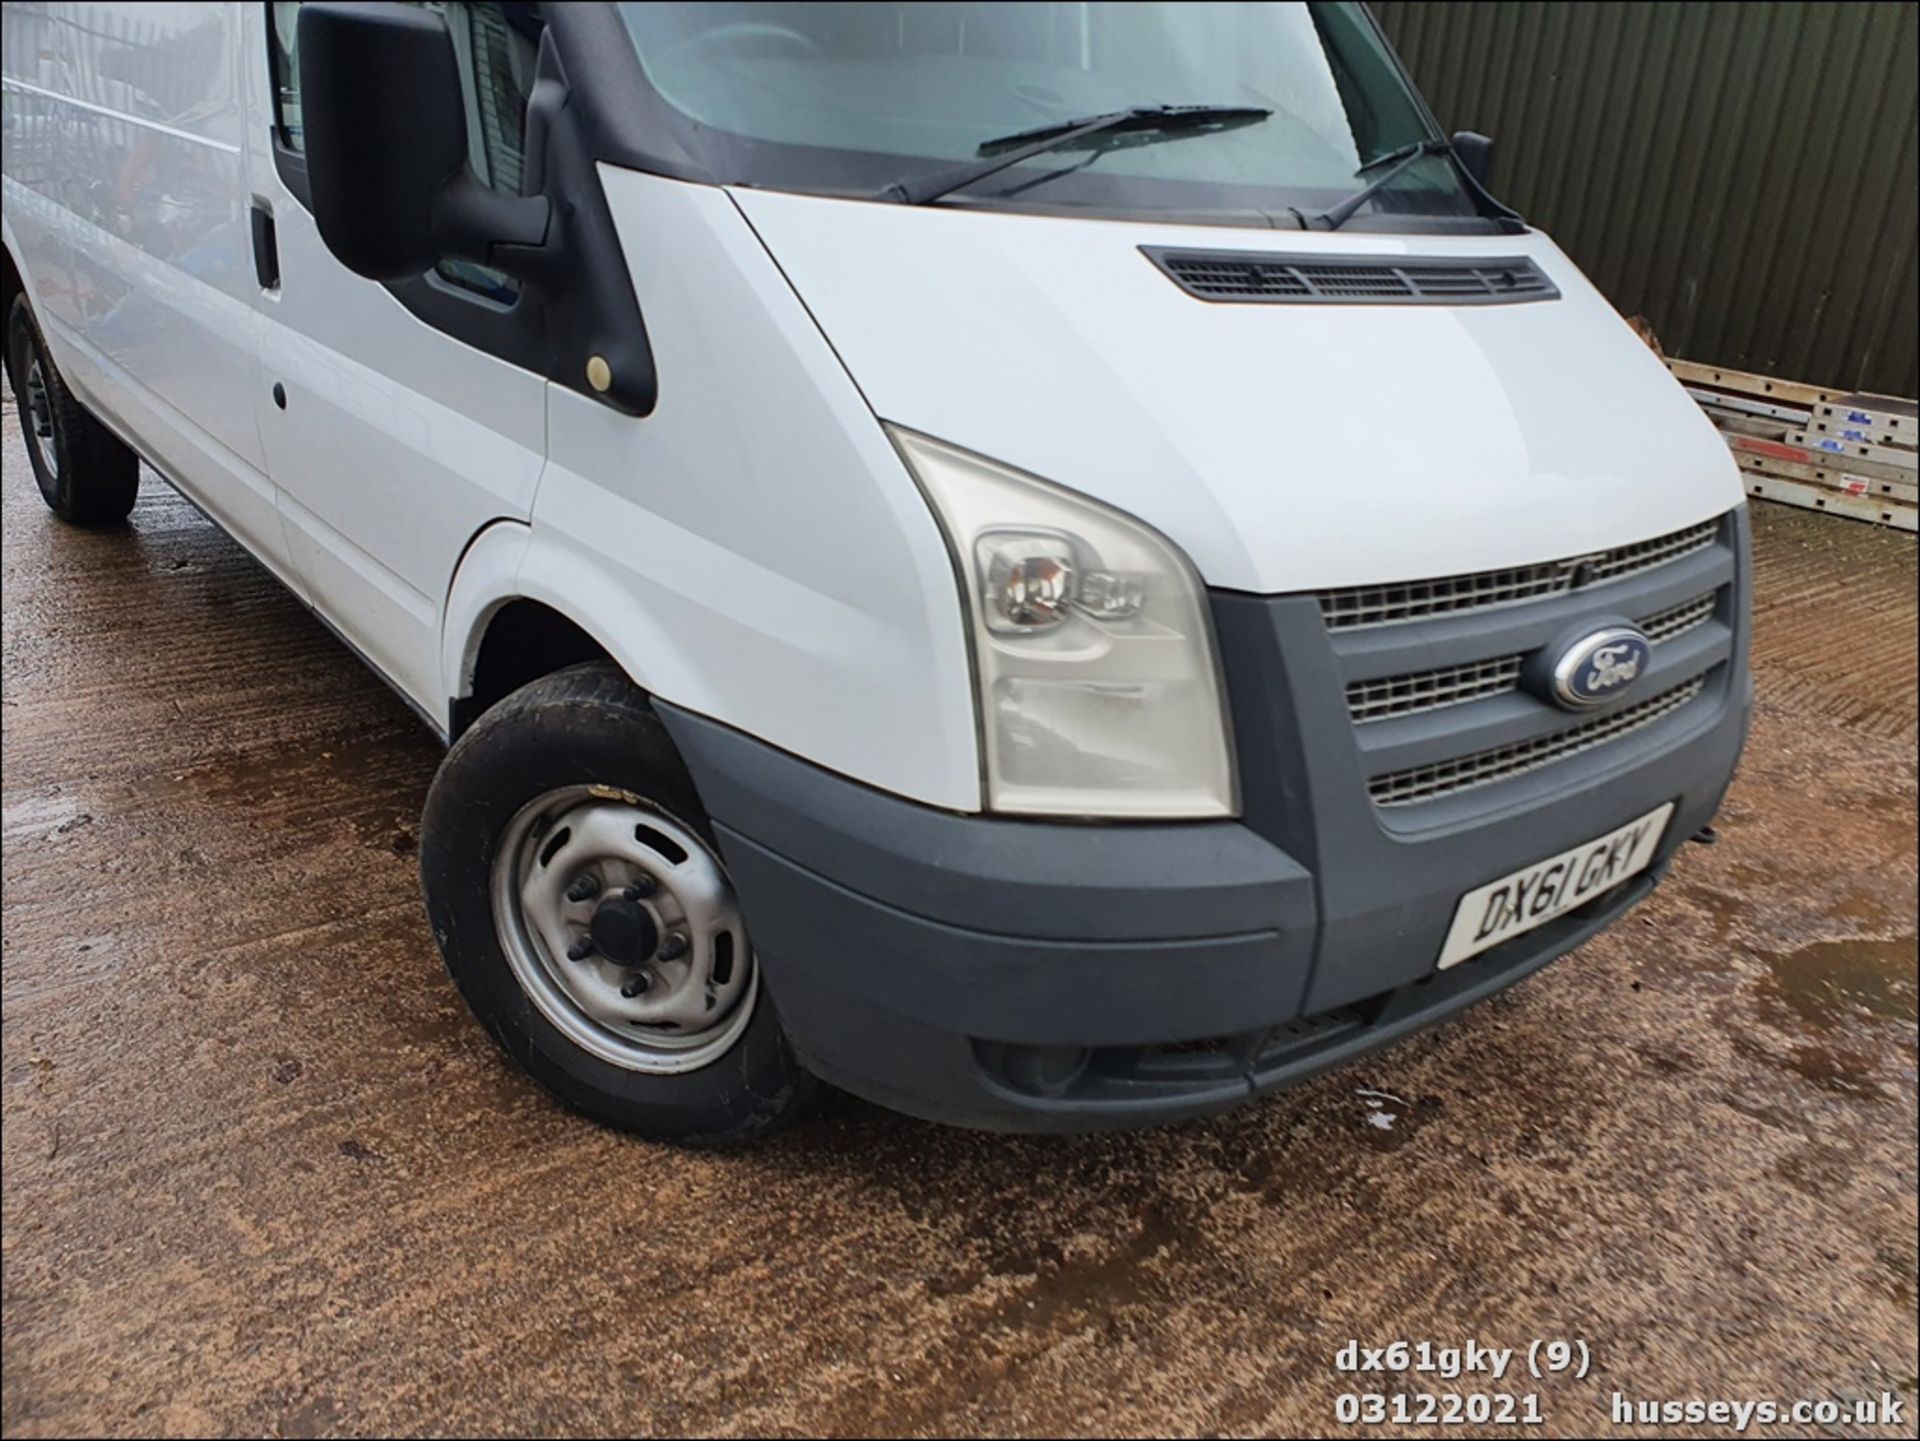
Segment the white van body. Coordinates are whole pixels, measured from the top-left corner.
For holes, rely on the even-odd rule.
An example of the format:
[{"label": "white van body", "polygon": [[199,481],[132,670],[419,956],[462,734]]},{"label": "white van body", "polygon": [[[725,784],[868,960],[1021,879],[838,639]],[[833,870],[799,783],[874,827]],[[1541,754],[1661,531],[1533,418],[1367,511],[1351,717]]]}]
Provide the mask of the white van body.
[{"label": "white van body", "polygon": [[[655,83],[597,7],[449,7],[444,19],[470,82],[482,25],[511,24],[596,115],[569,200],[605,210],[658,383],[642,403],[616,404],[629,373],[596,352],[561,371],[475,337],[555,278],[473,292],[440,274],[383,284],[343,265],[315,220],[286,91],[297,5],[60,3],[8,9],[4,53],[6,302],[24,295],[52,368],[89,413],[242,543],[452,743],[543,665],[607,658],[660,716],[693,780],[791,1045],[806,1069],[907,1111],[990,1126],[1077,1129],[1209,1111],[1427,1023],[1545,963],[1637,900],[1724,793],[1747,723],[1744,518],[1735,467],[1709,424],[1568,258],[1537,230],[1475,216],[1427,227],[1386,211],[1336,229],[1269,214],[1261,223],[995,201],[1001,177],[924,204],[706,175],[684,155],[651,167],[629,156],[607,72]],[[1140,673],[1040,698],[1045,666],[1002,677],[954,496],[975,472],[1149,548],[1197,609],[1174,671],[1140,644]],[[1201,295],[1175,273],[1197,255],[1231,267],[1440,267],[1533,277],[1537,294],[1512,301]],[[1659,814],[1616,885],[1455,967],[1460,899]],[[814,54],[855,23],[840,6],[714,6],[713,48]],[[1551,673],[1609,625],[1640,633],[1624,691],[1572,699]],[[1114,751],[1056,778],[1042,752],[1094,707],[1131,707],[1090,745]],[[1002,23],[989,5],[895,16],[906,50],[918,26]],[[1136,624],[1135,592],[1072,619],[1095,636]],[[1169,720],[1179,695],[1220,726]],[[1316,27],[1364,23],[1317,6]]]}]

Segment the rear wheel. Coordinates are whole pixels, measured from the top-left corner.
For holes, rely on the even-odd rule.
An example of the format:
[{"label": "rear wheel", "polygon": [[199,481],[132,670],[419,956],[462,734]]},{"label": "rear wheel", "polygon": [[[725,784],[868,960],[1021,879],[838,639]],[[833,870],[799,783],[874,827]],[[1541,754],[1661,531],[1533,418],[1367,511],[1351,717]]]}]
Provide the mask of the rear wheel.
[{"label": "rear wheel", "polygon": [[422,869],[428,910],[448,969],[473,1010],[504,1048],[561,1099],[602,1121],[658,1139],[714,1146],[751,1140],[797,1112],[813,1088],[791,1053],[763,987],[742,916],[706,817],[668,736],[638,691],[612,665],[591,662],[533,681],[482,717],[449,753],[429,794],[422,832]]},{"label": "rear wheel", "polygon": [[16,296],[7,319],[7,364],[30,464],[46,504],[62,519],[77,525],[108,525],[125,519],[137,498],[139,457],[84,409],[55,368],[24,293]]}]

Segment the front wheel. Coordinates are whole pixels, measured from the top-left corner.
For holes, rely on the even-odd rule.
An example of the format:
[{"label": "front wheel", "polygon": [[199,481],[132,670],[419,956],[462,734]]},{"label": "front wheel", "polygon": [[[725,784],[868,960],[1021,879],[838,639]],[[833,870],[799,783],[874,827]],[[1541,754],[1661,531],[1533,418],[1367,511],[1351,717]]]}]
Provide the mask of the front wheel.
[{"label": "front wheel", "polygon": [[481,718],[451,750],[429,792],[422,830],[422,873],[428,911],[447,967],[467,1002],[504,1049],[561,1099],[601,1121],[657,1139],[718,1146],[757,1138],[797,1112],[811,1091],[766,996],[738,904],[703,810],[666,732],[636,689],[610,664],[570,667],[524,687]]}]

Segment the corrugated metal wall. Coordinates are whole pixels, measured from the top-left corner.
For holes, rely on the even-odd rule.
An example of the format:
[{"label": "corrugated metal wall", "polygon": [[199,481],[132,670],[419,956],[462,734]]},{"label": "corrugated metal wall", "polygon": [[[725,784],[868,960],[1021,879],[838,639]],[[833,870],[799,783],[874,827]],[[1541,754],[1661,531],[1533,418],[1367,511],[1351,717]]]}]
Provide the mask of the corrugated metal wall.
[{"label": "corrugated metal wall", "polygon": [[1373,8],[1445,127],[1486,132],[1498,141],[1494,190],[1564,247],[1624,313],[1648,316],[1668,354],[1822,384],[1914,396],[1920,314],[1916,297],[1920,39],[1914,3],[1705,3],[1460,3],[1378,3]]}]

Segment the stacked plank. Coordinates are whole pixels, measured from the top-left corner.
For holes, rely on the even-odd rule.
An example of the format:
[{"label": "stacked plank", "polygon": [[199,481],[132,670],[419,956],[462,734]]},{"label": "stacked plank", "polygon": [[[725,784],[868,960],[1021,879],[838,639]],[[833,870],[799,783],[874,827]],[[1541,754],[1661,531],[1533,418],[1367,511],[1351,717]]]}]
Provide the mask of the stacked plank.
[{"label": "stacked plank", "polygon": [[1912,400],[1840,391],[1670,358],[1668,366],[1723,434],[1751,495],[1909,531],[1918,531],[1916,497],[1920,490],[1915,439],[1920,436],[1920,412]]}]

